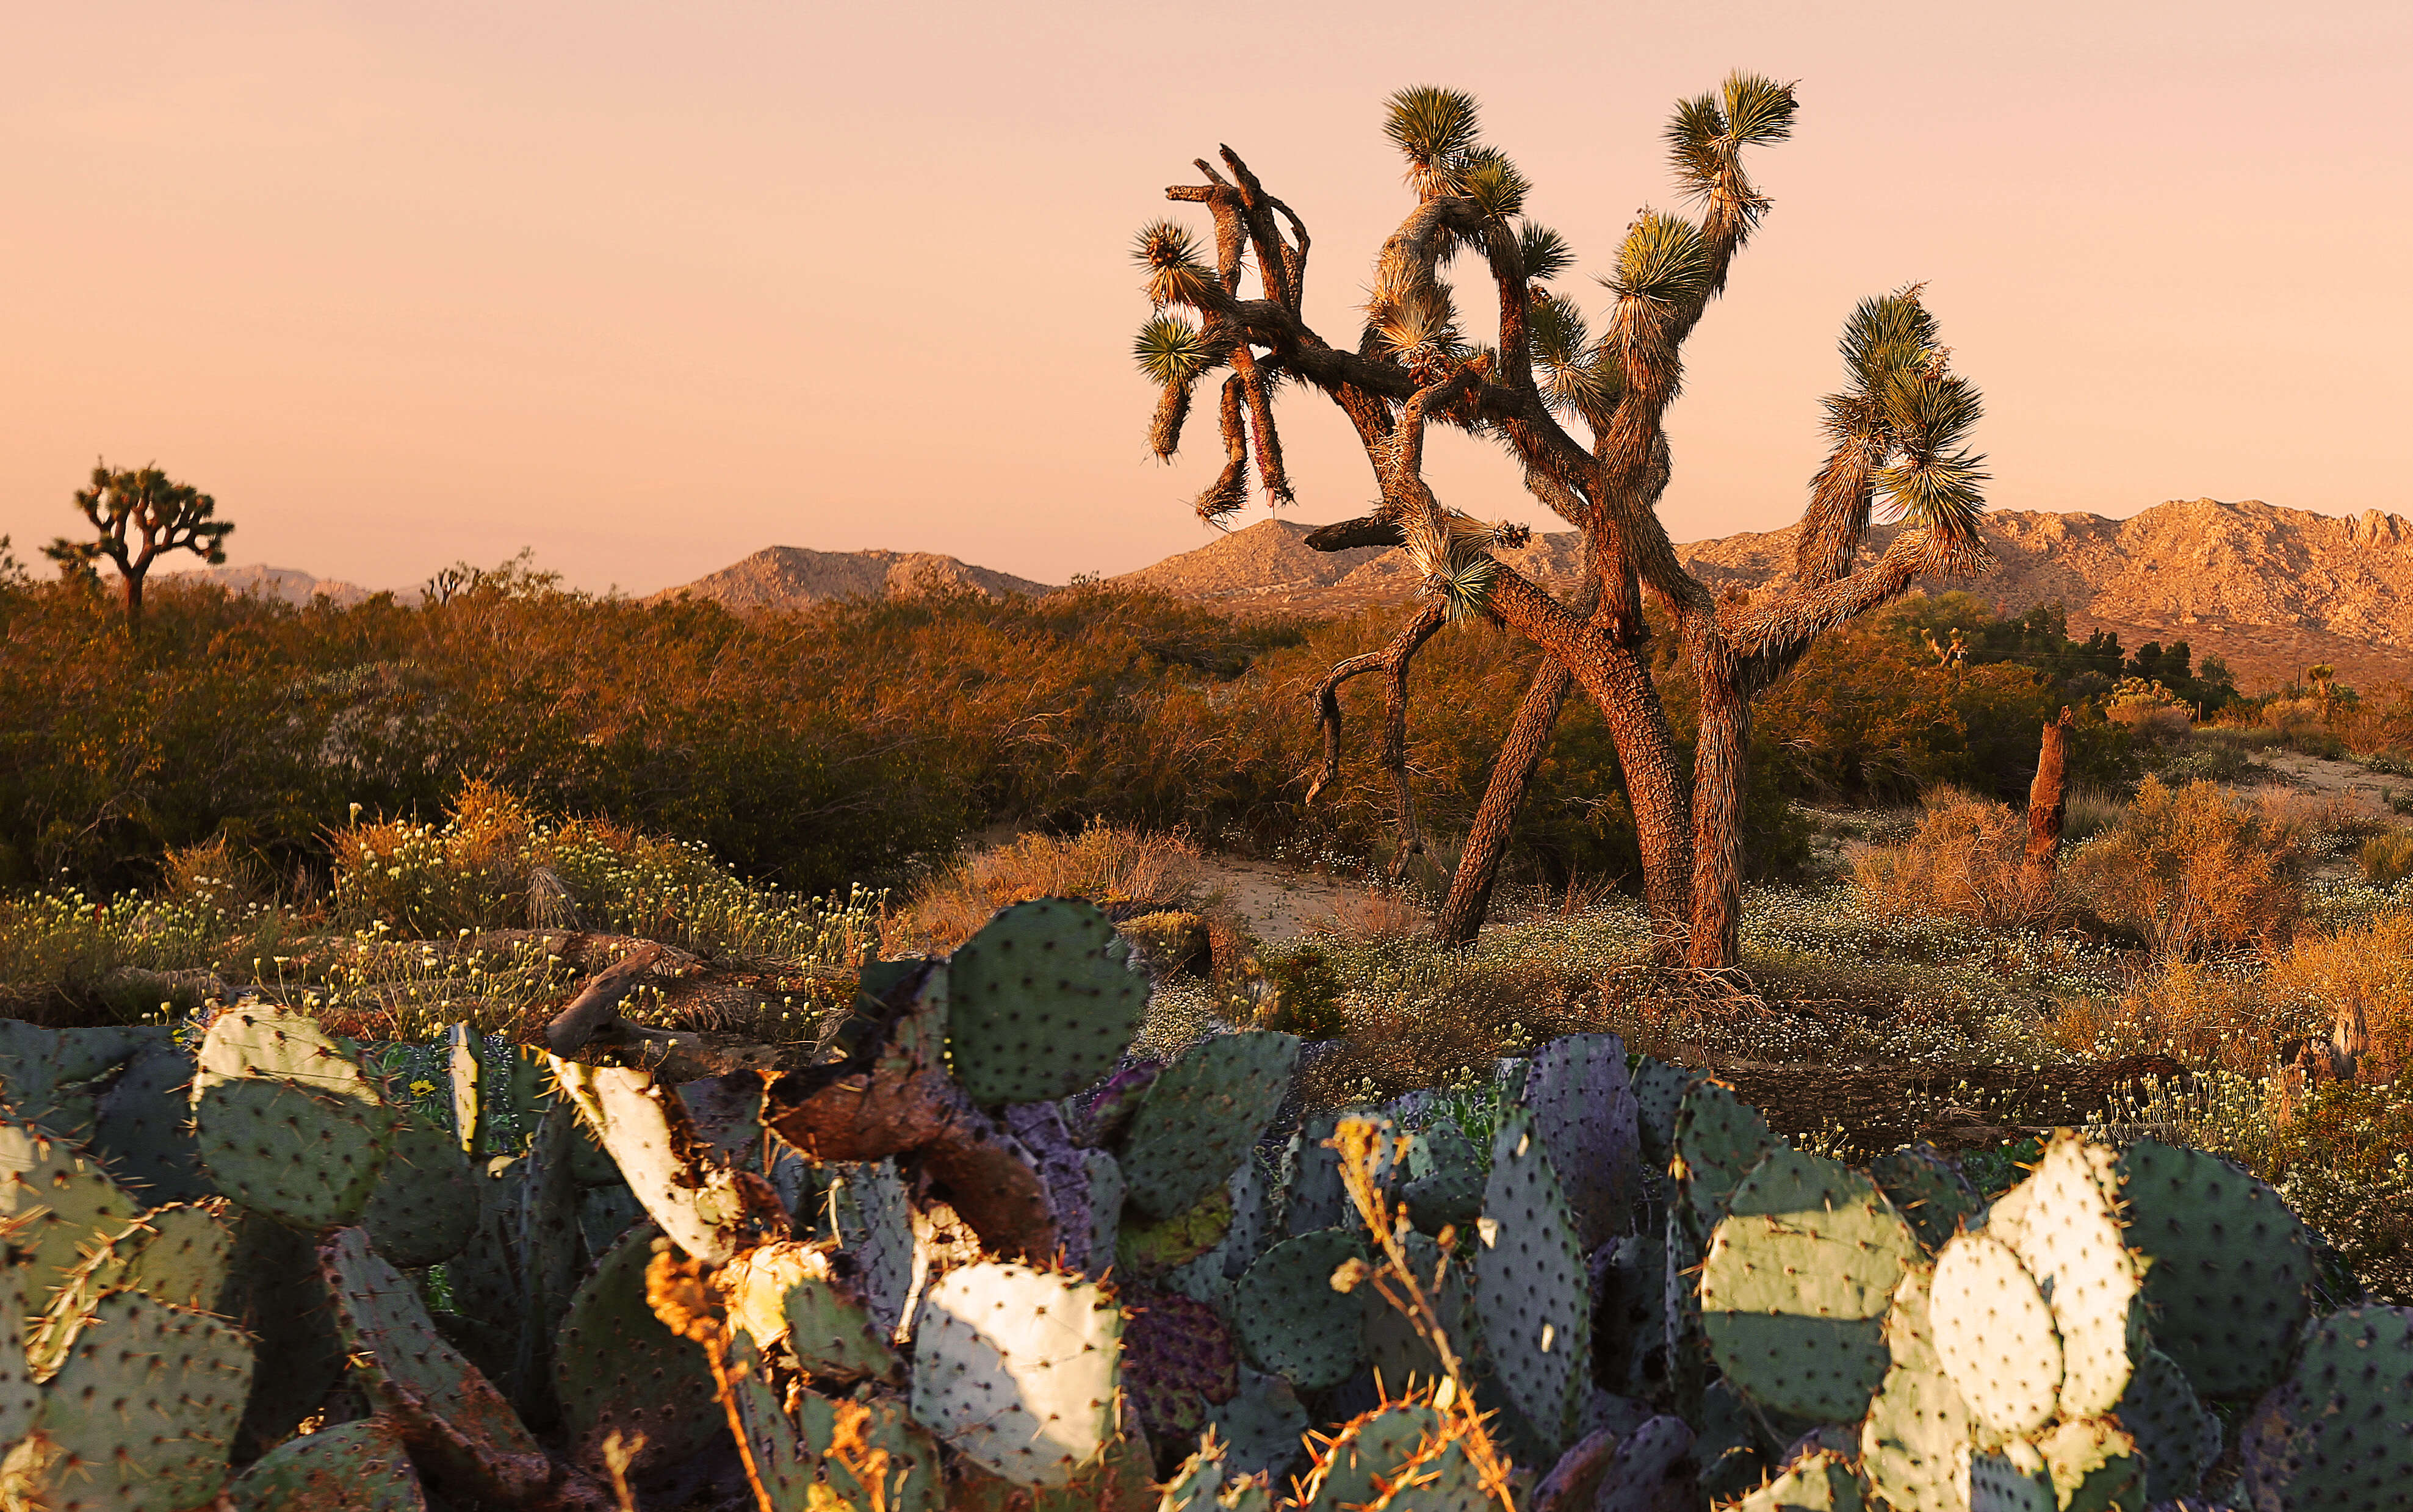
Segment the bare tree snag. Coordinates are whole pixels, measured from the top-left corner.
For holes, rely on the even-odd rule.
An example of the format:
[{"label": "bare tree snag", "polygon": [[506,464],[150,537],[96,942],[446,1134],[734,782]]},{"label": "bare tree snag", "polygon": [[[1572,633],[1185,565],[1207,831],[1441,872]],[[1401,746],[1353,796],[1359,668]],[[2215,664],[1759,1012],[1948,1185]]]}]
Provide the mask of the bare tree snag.
[{"label": "bare tree snag", "polygon": [[2049,897],[2056,876],[2059,846],[2065,820],[2065,775],[2068,748],[2073,726],[2073,712],[2065,706],[2058,719],[2043,726],[2038,767],[2032,784],[2027,813],[2028,831],[2021,874],[2022,891],[2038,902]]},{"label": "bare tree snag", "polygon": [[[1482,142],[1471,96],[1422,86],[1392,96],[1384,130],[1404,156],[1416,202],[1376,255],[1362,330],[1346,345],[1326,341],[1302,316],[1306,227],[1228,147],[1167,199],[1206,206],[1214,227],[1211,257],[1186,225],[1162,219],[1141,230],[1135,251],[1153,309],[1133,353],[1161,392],[1149,437],[1159,457],[1173,457],[1196,384],[1228,368],[1220,413],[1227,464],[1195,506],[1217,520],[1246,503],[1250,454],[1273,502],[1289,502],[1272,406],[1276,375],[1330,398],[1356,431],[1381,494],[1374,512],[1312,533],[1317,550],[1393,544],[1410,555],[1427,600],[1390,648],[1337,666],[1314,693],[1326,748],[1310,796],[1338,778],[1340,683],[1375,669],[1402,689],[1410,659],[1445,622],[1478,615],[1535,642],[1564,678],[1538,677],[1495,771],[1469,852],[1480,860],[1444,912],[1447,931],[1471,939],[1486,908],[1498,853],[1569,683],[1598,704],[1613,736],[1639,843],[1657,956],[1716,971],[1735,962],[1745,843],[1741,828],[1752,701],[1828,630],[1902,594],[1919,574],[1967,575],[1991,565],[1979,535],[1984,460],[1963,446],[1981,413],[1977,390],[1955,372],[1917,285],[1861,303],[1843,326],[1843,387],[1825,400],[1829,453],[1812,479],[1796,589],[1752,606],[1724,605],[1684,568],[1656,511],[1673,467],[1664,419],[1682,382],[1682,348],[1769,205],[1743,169],[1748,152],[1789,138],[1797,104],[1791,85],[1738,72],[1715,91],[1678,103],[1665,134],[1676,182],[1700,220],[1646,210],[1630,226],[1604,284],[1611,296],[1597,336],[1575,296],[1549,287],[1576,259],[1563,239],[1524,214],[1532,185],[1501,151]],[[1495,550],[1523,544],[1523,527],[1480,521],[1441,503],[1422,476],[1425,432],[1435,422],[1501,443],[1519,465],[1527,490],[1585,538],[1585,581],[1573,606],[1517,573]],[[1646,653],[1642,594],[1657,601],[1681,638],[1703,713],[1692,771],[1686,774]],[[1396,704],[1381,750],[1398,791],[1402,860],[1421,851]],[[1479,346],[1460,329],[1452,265],[1497,299],[1496,346]],[[1877,562],[1858,565],[1872,514],[1882,504],[1908,523]],[[1242,278],[1253,268],[1259,298],[1243,298]]]}]

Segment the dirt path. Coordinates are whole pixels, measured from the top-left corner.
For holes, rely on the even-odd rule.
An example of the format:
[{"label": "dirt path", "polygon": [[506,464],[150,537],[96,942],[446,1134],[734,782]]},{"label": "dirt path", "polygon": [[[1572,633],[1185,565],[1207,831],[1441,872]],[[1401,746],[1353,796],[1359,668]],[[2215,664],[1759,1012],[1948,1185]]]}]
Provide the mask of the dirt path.
[{"label": "dirt path", "polygon": [[1209,894],[1221,893],[1223,905],[1241,916],[1257,938],[1271,941],[1293,940],[1314,929],[1375,926],[1410,918],[1421,923],[1429,917],[1399,898],[1373,895],[1357,880],[1230,855],[1215,854],[1204,858],[1204,886]]}]

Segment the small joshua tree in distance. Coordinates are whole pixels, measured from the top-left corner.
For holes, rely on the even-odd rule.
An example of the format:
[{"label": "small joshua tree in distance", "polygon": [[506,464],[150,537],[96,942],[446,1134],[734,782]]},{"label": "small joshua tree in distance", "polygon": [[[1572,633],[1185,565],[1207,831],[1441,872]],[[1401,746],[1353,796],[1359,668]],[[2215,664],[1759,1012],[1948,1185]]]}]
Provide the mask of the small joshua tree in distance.
[{"label": "small joshua tree in distance", "polygon": [[89,487],[76,491],[73,500],[96,531],[95,539],[57,538],[42,552],[67,571],[88,571],[104,556],[115,565],[125,583],[125,607],[129,629],[140,629],[145,576],[161,553],[188,550],[215,566],[227,561],[223,539],[234,529],[231,523],[214,520],[215,500],[190,485],[171,480],[153,464],[138,470],[111,470],[104,461],[95,466]]}]

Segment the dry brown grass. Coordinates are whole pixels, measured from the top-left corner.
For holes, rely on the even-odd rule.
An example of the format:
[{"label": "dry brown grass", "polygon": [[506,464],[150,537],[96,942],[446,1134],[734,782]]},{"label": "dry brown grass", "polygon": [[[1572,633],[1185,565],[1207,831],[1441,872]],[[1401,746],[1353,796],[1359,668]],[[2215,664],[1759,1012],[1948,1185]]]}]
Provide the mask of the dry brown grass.
[{"label": "dry brown grass", "polygon": [[2120,824],[2078,849],[2063,874],[2100,917],[2133,928],[2159,958],[2185,957],[2214,949],[2271,945],[2286,938],[2302,912],[2299,883],[2305,857],[2298,817],[2242,802],[2213,782],[2197,781],[2176,790],[2148,777]]},{"label": "dry brown grass", "polygon": [[1068,838],[1031,833],[968,858],[925,882],[910,904],[882,920],[882,953],[893,956],[925,951],[951,951],[1010,904],[1045,897],[1080,897],[1114,911],[1147,904],[1152,910],[1195,907],[1205,873],[1200,850],[1184,836],[1138,832],[1099,824]]},{"label": "dry brown grass", "polygon": [[2356,1043],[2349,1045],[2360,1060],[2356,1079],[2380,1083],[2394,1082],[2413,1061],[2413,915],[2393,912],[2334,935],[2302,940],[2272,965],[2263,983],[2265,994],[2284,1021],[2305,1025],[2305,1032],[2327,1032]]},{"label": "dry brown grass", "polygon": [[1370,890],[1340,899],[1331,916],[1312,922],[1352,941],[1365,943],[1417,938],[1431,930],[1430,913],[1393,890]]},{"label": "dry brown grass", "polygon": [[2063,911],[2053,895],[2036,896],[2022,883],[2021,867],[2027,833],[2024,816],[2007,806],[1950,788],[1938,788],[1928,794],[1927,809],[1915,835],[1904,843],[1864,854],[1855,866],[1855,882],[1873,905],[1907,915],[1965,918],[1990,928],[2015,928],[2050,922]]}]

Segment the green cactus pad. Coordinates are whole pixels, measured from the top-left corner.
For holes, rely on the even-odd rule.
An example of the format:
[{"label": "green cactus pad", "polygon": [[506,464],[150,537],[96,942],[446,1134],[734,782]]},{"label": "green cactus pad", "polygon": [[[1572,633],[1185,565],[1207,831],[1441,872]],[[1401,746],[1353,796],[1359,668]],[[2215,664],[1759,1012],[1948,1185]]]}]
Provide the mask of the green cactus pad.
[{"label": "green cactus pad", "polygon": [[1861,1512],[1864,1503],[1860,1479],[1848,1458],[1828,1449],[1819,1449],[1796,1460],[1774,1477],[1736,1503],[1730,1512]]},{"label": "green cactus pad", "polygon": [[1482,1482],[1480,1472],[1459,1440],[1428,1440],[1410,1460],[1403,1463],[1379,1498],[1367,1505],[1367,1512],[1484,1512],[1499,1505]]},{"label": "green cactus pad", "polygon": [[1129,946],[1103,913],[1086,901],[1058,897],[1016,904],[1001,912],[953,955],[948,963],[948,1045],[954,1075],[975,1102],[984,1106],[1058,1098],[1088,1087],[1116,1068],[1144,1017],[1149,992],[1147,978],[1129,969]]},{"label": "green cactus pad", "polygon": [[1115,1438],[1122,1319],[1113,1297],[1093,1282],[1011,1264],[983,1262],[950,1271],[929,1286],[916,1313],[911,1413],[958,1452],[1020,1486],[1063,1487]]},{"label": "green cactus pad", "polygon": [[2014,1439],[1995,1450],[1975,1453],[1971,1459],[1968,1479],[1968,1505],[1971,1512],[2056,1512],[2056,1495],[2050,1473],[2037,1448],[2023,1440]]},{"label": "green cactus pad", "polygon": [[861,1293],[834,1268],[835,1244],[784,1241],[758,1247],[740,1255],[718,1279],[733,1320],[764,1348],[785,1338],[800,1365],[812,1376],[843,1382],[870,1379],[899,1386],[905,1384],[904,1367],[890,1340],[891,1329],[881,1327]]},{"label": "green cactus pad", "polygon": [[604,1442],[614,1432],[646,1440],[633,1465],[639,1469],[676,1463],[702,1449],[727,1429],[707,1358],[701,1346],[670,1332],[654,1313],[645,1297],[645,1271],[660,1235],[649,1223],[626,1234],[577,1290],[554,1343],[554,1368],[564,1434],[576,1460],[593,1468],[601,1466]]},{"label": "green cactus pad", "polygon": [[2292,1371],[2260,1405],[2242,1440],[2255,1512],[2359,1512],[2365,1508],[2401,1508],[2413,1479],[2413,1308],[2371,1307],[2346,1310],[2317,1320],[2306,1328]]},{"label": "green cactus pad", "polygon": [[1197,1044],[1155,1079],[1130,1122],[1118,1160],[1131,1203],[1148,1218],[1163,1220],[1186,1211],[1225,1181],[1234,1168],[1247,1157],[1280,1106],[1296,1060],[1299,1041],[1294,1036],[1266,1030],[1214,1035]]},{"label": "green cactus pad", "polygon": [[881,1327],[892,1333],[900,1326],[913,1274],[914,1242],[909,1199],[893,1159],[872,1163],[833,1163],[831,1169],[837,1173],[829,1196],[838,1237],[852,1267],[851,1278]]},{"label": "green cactus pad", "polygon": [[1122,1271],[1144,1278],[1159,1277],[1188,1264],[1216,1249],[1228,1235],[1234,1219],[1233,1199],[1228,1186],[1212,1189],[1189,1210],[1159,1223],[1133,1222],[1132,1214],[1117,1227],[1116,1264]]},{"label": "green cactus pad", "polygon": [[2145,1466],[2133,1438],[2117,1423],[2098,1418],[2065,1421],[2056,1425],[2037,1442],[2037,1448],[2047,1462],[2060,1512],[2146,1512]]},{"label": "green cactus pad", "polygon": [[[1369,1309],[1365,1323],[1365,1354],[1383,1389],[1395,1394],[1437,1385],[1443,1369],[1437,1354],[1400,1309],[1384,1304]],[[1461,1360],[1471,1357],[1470,1299],[1460,1267],[1448,1267],[1437,1290],[1433,1282],[1443,1254],[1436,1239],[1420,1233],[1410,1233],[1402,1246],[1409,1266],[1441,1320],[1453,1351]]]},{"label": "green cactus pad", "polygon": [[311,1239],[269,1217],[237,1208],[228,1213],[234,1238],[228,1280],[214,1309],[254,1335],[257,1368],[242,1422],[241,1442],[254,1448],[264,1448],[287,1439],[303,1420],[318,1409],[344,1374],[346,1353]]},{"label": "green cactus pad", "polygon": [[1208,1306],[1174,1293],[1146,1292],[1127,1297],[1129,1318],[1123,1339],[1122,1384],[1152,1442],[1168,1444],[1196,1435],[1206,1425],[1207,1413],[1215,1406],[1230,1401],[1238,1388],[1236,1355],[1223,1321]]},{"label": "green cactus pad", "polygon": [[138,1226],[87,1259],[81,1284],[92,1297],[112,1290],[134,1290],[175,1306],[215,1312],[227,1284],[235,1236],[210,1207],[177,1205],[152,1210]]},{"label": "green cactus pad", "polygon": [[99,1299],[45,1392],[39,1427],[54,1449],[22,1490],[55,1512],[82,1508],[118,1512],[183,1512],[207,1505],[223,1486],[253,1371],[252,1341],[240,1330],[209,1313],[165,1304],[135,1292],[118,1292]]},{"label": "green cactus pad", "polygon": [[1986,1234],[1963,1233],[1949,1240],[1939,1254],[1930,1287],[1930,1316],[1935,1352],[1954,1386],[1981,1422],[1997,1434],[2027,1435],[2039,1431],[2055,1416],[2063,1373],[2062,1347],[2050,1307],[2011,1248]]},{"label": "green cactus pad", "polygon": [[87,1253],[110,1243],[135,1223],[142,1207],[77,1147],[31,1123],[0,1117],[0,1226],[7,1230],[11,1257],[12,1315],[22,1318],[43,1312],[54,1293],[82,1265]]},{"label": "green cactus pad", "polygon": [[1544,1045],[1532,1057],[1522,1094],[1577,1223],[1578,1243],[1587,1254],[1629,1226],[1629,1210],[1639,1192],[1638,1106],[1629,1082],[1624,1044],[1616,1034],[1588,1033],[1563,1036]]},{"label": "green cactus pad", "polygon": [[449,1260],[465,1249],[474,1236],[480,1214],[480,1191],[456,1139],[449,1131],[413,1120],[397,1133],[387,1164],[360,1220],[381,1253],[399,1267],[418,1268]]},{"label": "green cactus pad", "polygon": [[1210,1436],[1201,1447],[1187,1458],[1162,1490],[1156,1512],[1218,1512],[1225,1477],[1224,1463],[1227,1445]]},{"label": "green cactus pad", "polygon": [[2242,1398],[2263,1392],[2281,1378],[2293,1342],[2312,1312],[2308,1285],[2314,1274],[2306,1231],[2272,1188],[2219,1156],[2143,1139],[2131,1146],[2118,1162],[2126,1243],[2149,1257],[2141,1292],[2154,1315],[2154,1342],[2176,1363],[2196,1390],[2210,1398]]},{"label": "green cactus pad", "polygon": [[1227,1469],[1232,1477],[1264,1474],[1279,1484],[1286,1478],[1304,1453],[1310,1417],[1299,1401],[1291,1382],[1280,1375],[1258,1371],[1244,1365],[1238,1371],[1238,1388],[1231,1401],[1212,1409],[1208,1415],[1215,1430],[1228,1443]]},{"label": "green cactus pad", "polygon": [[1674,1126],[1674,1159],[1670,1166],[1681,1179],[1688,1203],[1705,1231],[1722,1218],[1733,1191],[1777,1142],[1758,1110],[1741,1102],[1731,1086],[1705,1078],[1691,1083],[1683,1097]]},{"label": "green cactus pad", "polygon": [[836,1401],[809,1392],[799,1394],[797,1416],[804,1448],[816,1457],[814,1498],[807,1504],[814,1512],[940,1512],[950,1506],[940,1448],[929,1431],[911,1417],[903,1401],[881,1394]]},{"label": "green cactus pad", "polygon": [[1310,1114],[1287,1146],[1282,1227],[1287,1235],[1297,1236],[1356,1223],[1358,1214],[1348,1197],[1340,1173],[1339,1153],[1332,1146],[1340,1115],[1327,1111]]},{"label": "green cactus pad", "polygon": [[694,1132],[682,1099],[646,1072],[633,1068],[590,1066],[555,1058],[551,1061],[558,1086],[583,1123],[600,1138],[646,1212],[684,1252],[710,1265],[723,1264],[760,1236],[762,1217],[754,1196],[762,1189],[759,1178],[718,1159]]},{"label": "green cactus pad", "polygon": [[1824,1423],[1858,1420],[1890,1364],[1883,1324],[1905,1271],[1920,1255],[1914,1234],[1872,1181],[1837,1163],[1781,1147],[1770,1150],[1728,1197],[1728,1217],[1714,1231],[1699,1282],[1704,1329],[1710,1353],[1728,1380],[1762,1407]]},{"label": "green cactus pad", "polygon": [[368,1383],[372,1400],[430,1416],[444,1425],[446,1443],[438,1462],[477,1465],[479,1480],[539,1488],[549,1478],[544,1454],[500,1394],[435,1327],[416,1287],[373,1249],[363,1229],[341,1228],[319,1247],[320,1269],[333,1301],[334,1315],[356,1369]]},{"label": "green cactus pad", "polygon": [[1869,1174],[1913,1227],[1923,1246],[1931,1253],[1942,1245],[1964,1222],[1974,1220],[1983,1208],[1983,1200],[1953,1164],[1923,1143],[1886,1154],[1871,1164]]},{"label": "green cactus pad", "polygon": [[246,1004],[219,1014],[204,1038],[192,1088],[192,1109],[200,1156],[216,1187],[242,1204],[304,1230],[318,1230],[356,1222],[373,1193],[391,1148],[397,1119],[344,1047],[306,1015]]},{"label": "green cactus pad", "polygon": [[1890,1366],[1861,1426],[1859,1447],[1863,1473],[1886,1504],[1913,1512],[1943,1512],[1966,1505],[1965,1474],[1961,1465],[1970,1447],[1976,1422],[1935,1355],[1929,1312],[1929,1271],[1910,1270],[1898,1287],[1885,1326]]},{"label": "green cactus pad", "polygon": [[2118,1213],[2109,1193],[2116,1184],[2111,1152],[2065,1130],[2052,1138],[2024,1185],[2030,1193],[2020,1223],[1996,1236],[2010,1247],[2049,1300],[2062,1343],[2064,1374],[2059,1393],[2059,1416],[2071,1421],[2098,1417],[2113,1410],[2133,1371],[2132,1343],[2138,1341],[2139,1267],[2125,1246]]},{"label": "green cactus pad", "polygon": [[1666,1170],[1675,1153],[1675,1128],[1684,1096],[1700,1074],[1668,1064],[1643,1054],[1630,1072],[1630,1082],[1637,1105],[1637,1134],[1644,1156],[1657,1171]]},{"label": "green cactus pad", "polygon": [[1588,1385],[1591,1330],[1590,1269],[1557,1176],[1524,1108],[1505,1108],[1492,1142],[1491,1164],[1474,1257],[1474,1303],[1494,1367],[1513,1404],[1553,1454],[1573,1440],[1577,1408]]},{"label": "green cactus pad", "polygon": [[1231,1316],[1244,1352],[1260,1367],[1285,1377],[1301,1390],[1317,1390],[1340,1384],[1362,1361],[1364,1317],[1376,1302],[1369,1286],[1340,1293],[1330,1284],[1335,1271],[1348,1261],[1367,1259],[1365,1242],[1354,1229],[1333,1228],[1287,1239],[1267,1250],[1240,1280],[1233,1295]]},{"label": "green cactus pad", "polygon": [[256,1462],[229,1489],[235,1512],[422,1512],[426,1505],[417,1472],[407,1455],[398,1428],[388,1418],[377,1416],[351,1422],[290,1440]]},{"label": "green cactus pad", "polygon": [[2146,1465],[2146,1500],[2154,1504],[2195,1494],[2202,1475],[2221,1451],[2223,1435],[2219,1418],[2205,1408],[2180,1369],[2161,1350],[2145,1350],[2113,1416],[2134,1438]]},{"label": "green cactus pad", "polygon": [[99,1099],[88,1085],[128,1061],[146,1046],[166,1041],[169,1031],[158,1026],[107,1026],[47,1029],[15,1019],[0,1019],[0,1088],[16,1117],[38,1124],[56,1136],[83,1141],[91,1136]]},{"label": "green cactus pad", "polygon": [[128,1187],[152,1205],[197,1200],[215,1193],[200,1163],[199,1147],[192,1131],[190,1089],[195,1074],[195,1058],[170,1040],[148,1043],[137,1052],[98,1104],[92,1147]]},{"label": "green cactus pad", "polygon": [[1303,1503],[1303,1512],[1339,1512],[1374,1504],[1382,1494],[1378,1482],[1398,1480],[1400,1471],[1442,1428],[1441,1415],[1429,1406],[1399,1403],[1377,1408],[1345,1423],[1318,1458],[1307,1479],[1310,1493]]},{"label": "green cactus pad", "polygon": [[1480,1216],[1485,1177],[1481,1155],[1453,1119],[1437,1117],[1422,1130],[1430,1166],[1427,1173],[1405,1182],[1399,1193],[1417,1229],[1437,1236],[1443,1227],[1470,1225]]},{"label": "green cactus pad", "polygon": [[768,1512],[811,1512],[819,1459],[806,1444],[786,1406],[762,1349],[740,1330],[725,1340],[724,1374],[747,1459],[769,1500]]},{"label": "green cactus pad", "polygon": [[630,1189],[624,1185],[588,1187],[579,1193],[578,1225],[587,1253],[600,1254],[611,1250],[634,1224],[645,1221],[644,1209]]}]

